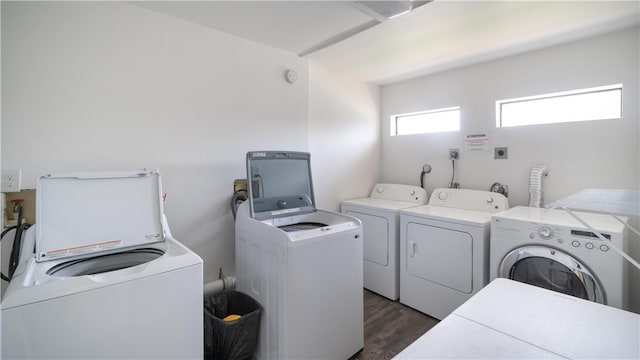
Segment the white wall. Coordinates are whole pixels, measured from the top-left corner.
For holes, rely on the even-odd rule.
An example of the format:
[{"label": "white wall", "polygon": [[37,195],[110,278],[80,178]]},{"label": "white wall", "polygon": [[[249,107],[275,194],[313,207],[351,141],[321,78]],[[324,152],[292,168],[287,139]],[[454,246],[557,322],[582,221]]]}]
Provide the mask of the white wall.
[{"label": "white wall", "polygon": [[[528,205],[528,177],[531,168],[540,162],[549,168],[549,176],[544,179],[544,203],[548,203],[587,188],[640,189],[640,91],[640,28],[634,27],[629,29],[503,59],[470,66],[385,86],[381,89],[382,115],[382,181],[418,184],[421,164],[432,164],[433,172],[425,177],[426,188],[430,194],[435,187],[446,187],[451,177],[451,162],[448,158],[448,148],[461,148],[461,158],[456,163],[456,180],[464,188],[487,190],[495,182],[509,185],[510,206]],[[509,128],[495,128],[495,101],[504,99],[613,84],[623,83],[623,119]],[[389,119],[391,115],[461,105],[461,132],[389,137]],[[463,138],[466,134],[487,133],[490,137],[490,153],[464,152]],[[630,283],[633,310],[640,313],[640,271],[633,271]],[[497,146],[508,147],[508,160],[493,160],[493,148]],[[640,242],[635,235],[631,237],[631,254],[640,261]]]},{"label": "white wall", "polygon": [[310,85],[309,95],[310,99],[309,110],[309,145],[312,156],[312,166],[315,195],[319,208],[339,211],[342,200],[368,196],[374,184],[379,179],[380,157],[380,104],[378,87],[347,79],[343,76],[336,76],[331,73],[311,64],[309,69]]},{"label": "white wall", "polygon": [[[418,183],[421,164],[428,163],[433,166],[433,172],[425,177],[427,189],[431,192],[435,187],[447,186],[451,176],[451,163],[448,159],[448,148],[462,149],[460,160],[456,162],[456,179],[462,187],[487,190],[495,181],[509,185],[511,205],[526,205],[528,201],[528,177],[531,167],[542,162],[550,169],[548,177],[544,180],[546,203],[590,187],[632,189],[640,188],[639,95],[639,28],[635,28],[576,42],[389,85],[382,88],[382,177],[383,181]],[[620,120],[574,123],[507,128],[495,128],[495,100],[611,84],[624,83],[624,118]],[[389,115],[453,106],[461,106],[461,132],[396,136],[389,136]],[[463,138],[466,134],[489,133],[492,151],[485,153],[472,153],[463,151]],[[493,160],[494,146],[508,146],[509,160]]]},{"label": "white wall", "polygon": [[[2,167],[23,169],[23,188],[35,188],[37,176],[51,172],[159,168],[163,176],[164,191],[168,194],[165,208],[174,236],[205,259],[205,280],[216,279],[219,266],[229,273],[234,271],[234,227],[229,204],[234,178],[245,178],[245,155],[248,150],[277,149],[308,151],[308,87],[307,64],[296,56],[122,2],[2,2]],[[283,80],[286,68],[298,71],[301,79],[293,85]],[[127,216],[126,203],[122,215]]]},{"label": "white wall", "polygon": [[[167,198],[165,208],[174,236],[201,256],[205,265],[205,281],[216,279],[221,266],[227,274],[234,274],[234,225],[229,204],[234,179],[245,178],[245,153],[251,150],[284,150],[311,151],[316,195],[319,207],[338,210],[341,199],[366,194],[379,176],[379,103],[377,87],[337,78],[315,67],[311,84],[307,61],[291,54],[122,2],[2,2],[2,167],[23,169],[23,188],[35,188],[37,177],[51,172],[105,170],[160,169]],[[283,79],[286,68],[296,70],[299,75],[298,83],[290,84]]]}]

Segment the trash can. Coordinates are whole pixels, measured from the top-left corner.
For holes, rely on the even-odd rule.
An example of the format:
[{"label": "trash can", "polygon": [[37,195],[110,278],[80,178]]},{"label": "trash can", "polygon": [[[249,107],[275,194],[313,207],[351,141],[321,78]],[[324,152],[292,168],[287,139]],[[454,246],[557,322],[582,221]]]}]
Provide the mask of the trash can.
[{"label": "trash can", "polygon": [[260,319],[262,308],[260,304],[250,296],[238,291],[231,290],[204,297],[204,360],[217,359],[224,360],[247,359],[253,359],[258,342]]}]

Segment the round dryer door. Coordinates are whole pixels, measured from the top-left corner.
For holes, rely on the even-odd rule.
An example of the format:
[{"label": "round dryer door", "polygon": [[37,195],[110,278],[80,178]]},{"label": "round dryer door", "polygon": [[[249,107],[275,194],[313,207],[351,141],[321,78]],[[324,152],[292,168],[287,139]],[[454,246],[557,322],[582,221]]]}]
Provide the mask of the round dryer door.
[{"label": "round dryer door", "polygon": [[505,256],[499,268],[499,276],[584,299],[600,303],[606,304],[602,290],[598,282],[588,269],[583,264],[573,257],[559,250],[541,246],[526,246],[514,250]]}]

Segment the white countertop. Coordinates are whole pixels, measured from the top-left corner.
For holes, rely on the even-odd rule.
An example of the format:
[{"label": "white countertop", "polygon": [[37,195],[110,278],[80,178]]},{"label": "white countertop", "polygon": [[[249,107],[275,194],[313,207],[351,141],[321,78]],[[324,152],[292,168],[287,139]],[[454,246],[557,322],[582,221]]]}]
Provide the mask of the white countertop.
[{"label": "white countertop", "polygon": [[581,359],[640,359],[640,315],[507,279],[497,278],[428,332],[397,355],[396,359],[459,358],[471,359],[558,358]]}]

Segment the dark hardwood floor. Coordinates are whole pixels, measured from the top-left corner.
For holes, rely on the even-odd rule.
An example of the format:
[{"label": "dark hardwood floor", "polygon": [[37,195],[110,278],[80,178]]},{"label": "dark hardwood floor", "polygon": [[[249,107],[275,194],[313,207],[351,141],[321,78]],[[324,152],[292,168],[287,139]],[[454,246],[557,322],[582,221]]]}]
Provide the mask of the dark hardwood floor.
[{"label": "dark hardwood floor", "polygon": [[390,359],[397,354],[432,327],[437,324],[438,320],[406,306],[397,301],[393,301],[365,289],[364,294],[364,350],[352,357],[352,360]]}]

